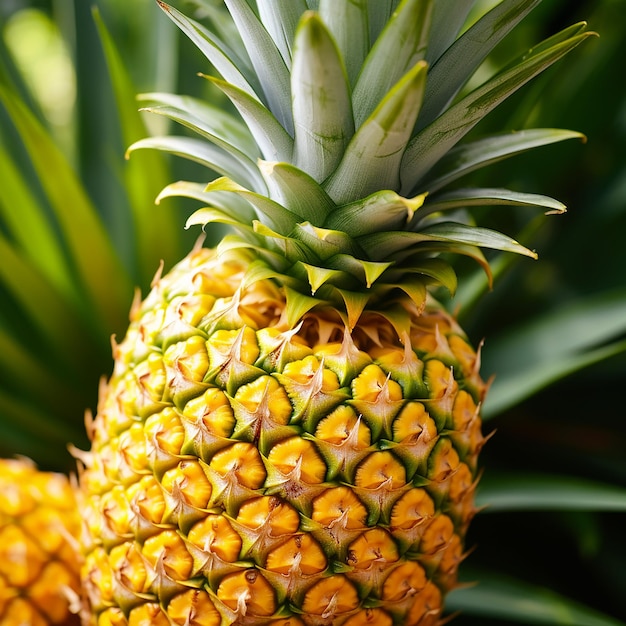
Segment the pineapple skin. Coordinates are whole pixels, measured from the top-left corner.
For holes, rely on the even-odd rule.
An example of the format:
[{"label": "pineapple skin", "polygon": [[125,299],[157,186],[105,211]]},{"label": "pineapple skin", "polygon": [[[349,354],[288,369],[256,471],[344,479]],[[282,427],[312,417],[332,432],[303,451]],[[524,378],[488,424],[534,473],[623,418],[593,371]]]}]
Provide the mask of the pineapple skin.
[{"label": "pineapple skin", "polygon": [[79,624],[79,617],[71,611],[72,599],[78,598],[80,569],[77,541],[80,525],[73,489],[67,477],[62,474],[38,471],[34,464],[27,459],[0,459],[0,625],[5,626],[42,626]]},{"label": "pineapple skin", "polygon": [[250,259],[243,250],[224,254],[198,247],[167,275],[156,278],[145,302],[134,306],[126,339],[114,345],[115,367],[110,381],[102,387],[97,415],[89,427],[93,450],[82,457],[80,506],[83,525],[85,625],[164,625],[225,626],[230,624],[423,626],[440,623],[444,595],[455,586],[468,523],[473,516],[478,454],[484,442],[479,409],[487,387],[478,374],[479,358],[454,320],[433,301],[421,312],[408,298],[400,304],[411,313],[410,332],[400,337],[388,318],[366,310],[350,334],[333,308],[313,308],[293,330],[286,323],[284,290],[268,279],[241,286]]}]

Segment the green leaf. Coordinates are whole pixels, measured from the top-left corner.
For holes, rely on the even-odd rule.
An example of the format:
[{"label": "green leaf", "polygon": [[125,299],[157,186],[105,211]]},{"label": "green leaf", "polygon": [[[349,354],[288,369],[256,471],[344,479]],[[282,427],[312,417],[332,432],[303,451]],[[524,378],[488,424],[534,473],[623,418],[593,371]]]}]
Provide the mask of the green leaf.
[{"label": "green leaf", "polygon": [[457,287],[457,276],[450,264],[438,258],[423,258],[424,254],[420,254],[416,259],[403,262],[407,266],[407,270],[399,264],[387,273],[386,278],[387,282],[400,282],[403,276],[413,274],[418,274],[432,279],[438,284],[444,286],[453,296]]},{"label": "green leaf", "polygon": [[[3,417],[0,421],[0,454],[4,457],[11,457],[21,453],[26,454],[37,459],[38,463],[56,468],[69,465],[69,456],[66,451],[68,442],[83,442],[82,429],[78,424],[76,428],[71,428],[66,425],[50,419],[50,415],[44,411],[30,406],[4,390],[0,387],[0,413]],[[68,458],[61,460],[64,455]],[[75,467],[75,463],[70,464]]]},{"label": "green leaf", "polygon": [[[357,128],[369,117],[385,96],[400,79],[420,61],[424,59],[428,41],[431,13],[433,4],[432,0],[404,0],[393,17],[387,22],[383,31],[366,58],[353,92],[353,103],[355,122]],[[374,10],[370,6],[370,13]]]},{"label": "green leaf", "polygon": [[148,137],[137,141],[128,148],[127,153],[129,155],[136,150],[145,149],[155,149],[176,155],[194,161],[226,176],[230,176],[239,184],[253,189],[265,191],[265,184],[255,164],[247,158],[240,158],[239,154],[227,150],[221,145],[216,145],[203,140],[179,136],[164,136],[160,137]]},{"label": "green leaf", "polygon": [[483,351],[483,372],[496,372],[496,377],[485,402],[483,414],[488,419],[562,378],[583,368],[626,351],[626,341],[608,342],[626,332],[626,294],[620,290],[602,294],[584,299],[546,314],[523,326],[517,326],[505,336],[492,336]]},{"label": "green leaf", "polygon": [[550,129],[538,128],[497,135],[492,135],[457,146],[444,156],[430,173],[428,179],[427,190],[431,193],[445,186],[459,178],[475,170],[535,148],[570,139],[579,139],[584,140],[585,136],[579,132],[559,129]]},{"label": "green leaf", "polygon": [[345,65],[349,83],[353,85],[362,66],[369,49],[369,32],[367,0],[352,0],[348,2],[337,2],[337,0],[321,0],[318,11],[322,21],[326,26],[336,44]]},{"label": "green leaf", "polygon": [[484,117],[516,90],[571,51],[592,33],[582,33],[537,54],[530,53],[526,59],[510,69],[500,73],[473,91],[439,117],[414,137],[407,148],[402,164],[401,174],[403,195],[409,195],[432,167],[468,132]]},{"label": "green leaf", "polygon": [[261,21],[272,38],[281,54],[286,66],[291,70],[291,61],[292,55],[294,34],[301,15],[308,9],[305,0],[273,0],[268,2],[261,2],[257,5]]},{"label": "green leaf", "polygon": [[293,140],[276,118],[262,103],[244,91],[225,81],[209,76],[202,75],[225,93],[238,110],[248,127],[264,158],[271,161],[291,161],[293,148]]},{"label": "green leaf", "polygon": [[[44,191],[57,220],[71,260],[71,265],[75,268],[80,285],[80,291],[85,294],[80,301],[75,300],[76,305],[82,308],[96,328],[106,335],[121,326],[119,312],[123,310],[132,293],[130,278],[114,251],[107,233],[95,209],[72,168],[46,131],[23,104],[5,89],[0,86],[0,98],[20,135]],[[113,275],[116,280],[109,280]]]},{"label": "green leaf", "polygon": [[399,186],[398,171],[404,149],[412,131],[421,103],[426,77],[426,63],[418,62],[387,94],[371,115],[357,131],[350,142],[338,167],[324,185],[329,196],[338,204],[346,204],[382,189],[390,189],[397,190]]},{"label": "green leaf", "polygon": [[247,65],[231,50],[203,26],[197,22],[190,19],[176,9],[161,0],[156,0],[168,16],[204,55],[226,81],[245,92],[250,96],[257,99],[262,92],[256,76],[249,72],[244,75],[242,71]]},{"label": "green leaf", "polygon": [[289,163],[281,162],[271,162],[259,161],[259,168],[268,188],[270,197],[300,217],[305,221],[309,221],[315,225],[322,225],[327,215],[335,209],[335,205],[320,185],[306,173]]},{"label": "green leaf", "polygon": [[21,307],[24,323],[31,325],[33,334],[42,337],[44,346],[57,356],[61,364],[70,369],[89,359],[89,333],[78,313],[71,303],[50,284],[46,276],[19,254],[4,237],[0,234],[0,282]]},{"label": "green leaf", "polygon": [[429,71],[423,106],[417,121],[416,130],[420,130],[433,121],[449,104],[491,51],[541,0],[503,0],[476,22],[446,50]]},{"label": "green leaf", "polygon": [[495,576],[485,572],[477,572],[472,576],[480,582],[474,586],[462,586],[452,591],[446,598],[446,608],[450,611],[460,611],[469,615],[520,622],[524,624],[536,624],[560,626],[623,626],[623,622],[602,614],[579,603],[541,587],[531,585],[505,576],[500,573]]},{"label": "green leaf", "polygon": [[439,58],[455,40],[466,20],[476,0],[437,0],[434,4],[430,34],[426,56],[426,60],[431,68]]},{"label": "green leaf", "polygon": [[626,511],[626,489],[614,485],[601,483],[571,476],[533,475],[497,475],[491,478],[488,474],[480,480],[475,503],[480,508],[485,507],[483,513],[495,513],[505,511],[547,510],[554,511],[560,510],[573,511]]},{"label": "green leaf", "polygon": [[266,195],[256,193],[238,185],[233,181],[227,178],[221,178],[214,181],[207,186],[206,191],[220,191],[233,193],[250,202],[257,210],[260,218],[263,223],[271,228],[276,229],[280,235],[287,236],[298,222],[297,216],[276,202],[270,199]]},{"label": "green leaf", "polygon": [[291,82],[292,101],[295,131],[294,164],[320,183],[336,169],[354,132],[351,102],[346,74],[335,43],[318,15],[314,13],[307,13],[300,23],[296,33]]},{"label": "green leaf", "polygon": [[[293,133],[293,121],[291,107],[289,71],[276,45],[269,34],[245,0],[224,0],[239,31],[245,34],[243,41],[263,91],[268,107],[289,134]],[[230,81],[227,76],[223,76]]]},{"label": "green leaf", "polygon": [[0,185],[0,215],[6,228],[25,258],[29,259],[48,279],[54,285],[69,298],[76,297],[70,271],[59,240],[55,235],[54,229],[49,221],[45,207],[37,199],[11,157],[2,144],[0,144],[0,169],[2,173],[2,185]]},{"label": "green leaf", "polygon": [[157,205],[163,199],[171,197],[185,197],[198,200],[206,204],[213,205],[224,211],[243,224],[249,224],[256,218],[256,214],[249,202],[229,192],[211,191],[206,191],[206,184],[183,181],[178,181],[167,186],[163,189],[157,198]]},{"label": "green leaf", "polygon": [[212,141],[216,138],[232,146],[252,159],[256,156],[258,148],[247,127],[231,114],[226,112],[220,107],[196,98],[165,93],[145,93],[139,95],[138,99],[143,105],[142,110],[165,116],[183,125],[202,136]]},{"label": "green leaf", "polygon": [[417,221],[430,213],[479,206],[512,206],[533,207],[546,209],[549,214],[555,213],[560,214],[566,211],[565,205],[555,199],[542,195],[512,191],[507,189],[485,188],[470,189],[462,188],[449,192],[427,197],[426,201],[415,217]]},{"label": "green leaf", "polygon": [[403,228],[410,222],[415,212],[421,207],[424,200],[424,195],[413,198],[405,198],[392,191],[382,190],[349,204],[338,207],[330,214],[324,226],[329,228],[343,231],[352,237],[356,237],[382,231],[389,231]]},{"label": "green leaf", "polygon": [[[177,261],[183,255],[183,242],[181,237],[172,236],[174,232],[182,232],[182,224],[174,211],[155,211],[154,200],[159,191],[169,180],[169,173],[165,163],[164,155],[154,152],[145,152],[140,156],[125,164],[122,173],[132,220],[133,231],[132,262],[136,265],[137,273],[135,280],[142,286],[149,284],[160,261],[169,264]],[[127,68],[111,36],[105,26],[97,9],[94,9],[93,14],[105,56],[116,102],[116,112],[119,118],[123,144],[127,146],[146,135],[147,130],[135,102],[136,90],[128,74]],[[119,210],[128,212],[128,205],[123,205]],[[173,233],[170,237],[163,237],[163,232]],[[150,176],[145,175],[146,170],[150,172]]]},{"label": "green leaf", "polygon": [[368,5],[369,37],[370,45],[377,39],[384,27],[388,22],[392,14],[400,0],[368,0]]}]

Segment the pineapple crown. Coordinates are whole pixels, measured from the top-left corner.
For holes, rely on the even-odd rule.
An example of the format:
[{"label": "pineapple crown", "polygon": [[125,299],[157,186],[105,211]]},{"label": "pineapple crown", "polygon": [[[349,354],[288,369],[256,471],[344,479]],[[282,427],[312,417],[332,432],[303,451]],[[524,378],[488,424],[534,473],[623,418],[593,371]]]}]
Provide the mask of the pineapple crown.
[{"label": "pineapple crown", "polygon": [[541,0],[503,0],[459,35],[472,10],[473,0],[225,0],[228,15],[216,8],[211,30],[159,0],[164,11],[202,52],[222,77],[203,76],[230,99],[241,117],[210,103],[176,95],[153,93],[142,96],[146,110],[171,118],[196,132],[200,137],[147,137],[129,148],[158,148],[199,162],[222,175],[207,185],[180,181],[165,188],[158,199],[175,195],[193,197],[207,205],[190,216],[187,226],[217,222],[230,225],[234,233],[223,238],[219,250],[250,255],[245,285],[267,278],[278,280],[286,292],[289,323],[293,325],[311,308],[325,302],[338,309],[351,329],[369,303],[390,311],[399,293],[422,309],[432,283],[455,291],[457,278],[442,253],[462,254],[475,259],[492,278],[481,247],[536,257],[535,253],[504,234],[471,224],[466,211],[473,206],[504,205],[539,207],[548,212],[564,212],[564,204],[546,196],[497,188],[448,187],[469,172],[532,148],[583,135],[573,131],[539,128],[495,135],[458,143],[477,123],[513,92],[572,50],[589,35],[585,23],[575,24],[525,52],[481,85],[468,89],[467,83],[491,51]]}]

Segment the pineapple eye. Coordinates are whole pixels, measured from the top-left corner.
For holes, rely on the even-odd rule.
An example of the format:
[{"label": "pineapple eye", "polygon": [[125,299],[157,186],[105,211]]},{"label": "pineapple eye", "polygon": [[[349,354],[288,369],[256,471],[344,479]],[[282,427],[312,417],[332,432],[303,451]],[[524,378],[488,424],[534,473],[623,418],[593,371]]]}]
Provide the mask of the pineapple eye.
[{"label": "pineapple eye", "polygon": [[424,488],[416,488],[408,491],[396,501],[393,507],[391,517],[391,528],[408,530],[420,526],[434,515],[435,511],[434,502]]},{"label": "pineapple eye", "polygon": [[217,597],[227,606],[241,615],[266,616],[272,615],[276,609],[276,600],[273,588],[257,569],[248,569],[243,572],[228,575],[221,582],[217,590]]},{"label": "pineapple eye", "polygon": [[383,600],[392,602],[397,601],[419,592],[426,586],[427,582],[426,574],[422,565],[414,561],[410,561],[402,564],[395,568],[386,579],[383,588]]},{"label": "pineapple eye", "polygon": [[187,550],[183,541],[179,534],[173,530],[165,530],[160,533],[147,539],[143,546],[142,553],[147,560],[158,573],[161,565],[165,574],[173,580],[185,580],[190,576],[193,566],[193,559]]},{"label": "pineapple eye", "polygon": [[233,562],[237,560],[241,551],[242,541],[238,533],[234,531],[230,523],[224,516],[218,515],[208,515],[206,518],[196,523],[191,529],[187,537],[190,543],[205,552],[217,555],[222,560],[228,562]]},{"label": "pineapple eye", "polygon": [[279,498],[274,496],[263,496],[249,501],[243,504],[240,509],[237,516],[237,521],[249,528],[259,530],[266,526],[270,528],[271,536],[277,536],[294,533],[298,530],[300,523],[300,519],[296,510],[290,505]]},{"label": "pineapple eye", "polygon": [[326,465],[312,442],[296,436],[279,443],[272,448],[268,457],[268,461],[282,473],[286,475],[293,475],[295,480],[301,480],[309,484],[317,484],[324,481],[326,473]]},{"label": "pineapple eye", "polygon": [[325,527],[332,527],[336,525],[342,526],[347,529],[360,529],[366,527],[367,511],[365,507],[351,489],[344,487],[336,487],[328,489],[322,494],[313,500],[313,506],[312,519]]},{"label": "pineapple eye", "polygon": [[261,457],[256,447],[252,444],[243,442],[239,442],[232,445],[215,454],[209,466],[223,477],[230,476],[238,483],[250,489],[259,489],[263,484],[267,474]]},{"label": "pineapple eye", "polygon": [[396,544],[387,531],[380,528],[374,528],[363,533],[358,539],[351,543],[348,549],[348,563],[357,569],[361,570],[368,569],[374,562],[390,563],[398,560],[399,556]]},{"label": "pineapple eye", "polygon": [[374,452],[361,463],[357,468],[355,479],[355,484],[359,487],[367,489],[398,489],[406,484],[406,472],[404,466],[395,458],[391,452],[385,451]]},{"label": "pineapple eye", "polygon": [[167,613],[175,626],[220,626],[222,622],[220,613],[218,612],[206,591],[198,589],[190,589],[190,590],[177,595],[170,601],[167,607]]},{"label": "pineapple eye", "polygon": [[302,575],[307,576],[317,574],[325,570],[327,566],[327,559],[321,547],[310,535],[305,534],[292,537],[278,547],[269,552],[265,566],[268,570],[282,574],[295,576]]},{"label": "pineapple eye", "polygon": [[344,575],[333,575],[320,581],[307,591],[304,600],[302,608],[305,613],[310,613],[324,617],[346,613],[357,608],[359,604],[359,597],[355,588],[349,580]]},{"label": "pineapple eye", "polygon": [[392,626],[393,622],[391,616],[381,609],[377,608],[370,608],[359,611],[356,615],[349,618],[344,624],[344,626]]},{"label": "pineapple eye", "polygon": [[163,476],[162,481],[162,485],[166,492],[172,495],[175,499],[199,509],[206,509],[212,492],[212,487],[207,477],[198,461],[185,460],[180,462],[177,467],[167,471]]}]

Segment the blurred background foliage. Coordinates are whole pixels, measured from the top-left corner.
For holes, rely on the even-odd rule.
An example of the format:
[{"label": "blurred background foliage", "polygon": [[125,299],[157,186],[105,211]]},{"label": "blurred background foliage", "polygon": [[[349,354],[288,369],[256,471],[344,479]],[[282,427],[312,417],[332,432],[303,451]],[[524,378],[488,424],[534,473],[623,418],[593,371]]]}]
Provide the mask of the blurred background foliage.
[{"label": "blurred background foliage", "polygon": [[[450,595],[450,608],[463,610],[455,624],[562,624],[599,626],[624,623],[626,616],[626,411],[623,393],[626,376],[626,90],[624,79],[626,0],[546,0],[498,47],[484,68],[485,75],[530,45],[575,22],[585,20],[599,35],[501,105],[474,133],[534,126],[570,128],[584,132],[589,141],[556,145],[494,165],[483,173],[493,184],[551,195],[568,204],[568,214],[530,219],[522,211],[492,212],[481,217],[490,225],[514,234],[540,254],[540,262],[494,256],[495,289],[487,292],[483,277],[461,264],[465,284],[451,304],[476,343],[486,336],[482,355],[484,376],[497,373],[486,409],[487,431],[496,431],[483,453],[484,478],[478,496],[485,508],[472,525],[468,545],[476,547],[463,566],[463,580],[481,582]],[[125,162],[125,147],[167,122],[143,117],[133,96],[141,91],[164,91],[217,98],[195,74],[207,71],[206,63],[150,0],[5,0],[0,5],[0,455],[28,454],[47,468],[72,469],[66,442],[86,446],[81,419],[85,408],[95,409],[98,381],[111,370],[110,336],[123,334],[135,286],[145,293],[161,259],[167,269],[190,248],[198,234],[182,229],[192,205],[169,199],[156,207],[153,201],[162,187],[175,179],[205,180],[207,174],[189,163],[142,150]],[[212,15],[222,3],[212,0],[190,0],[176,5],[199,18]],[[477,0],[477,10],[496,2]]]}]

